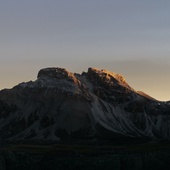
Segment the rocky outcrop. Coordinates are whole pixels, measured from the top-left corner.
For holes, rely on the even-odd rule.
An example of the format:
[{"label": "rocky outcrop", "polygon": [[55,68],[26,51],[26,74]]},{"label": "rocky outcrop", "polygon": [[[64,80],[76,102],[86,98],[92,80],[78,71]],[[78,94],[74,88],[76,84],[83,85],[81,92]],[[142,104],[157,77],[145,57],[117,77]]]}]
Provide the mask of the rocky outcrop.
[{"label": "rocky outcrop", "polygon": [[96,68],[89,68],[88,70],[88,74],[91,79],[95,80],[100,79],[101,81],[113,84],[116,83],[121,83],[125,85],[128,85],[125,80],[125,79],[122,75],[118,74],[105,70],[104,69],[100,70]]},{"label": "rocky outcrop", "polygon": [[45,68],[47,69],[43,69],[39,71],[37,78],[59,78],[57,79],[62,78],[66,78],[70,76],[68,75],[72,73],[69,73],[66,69],[62,68]]},{"label": "rocky outcrop", "polygon": [[46,69],[41,69],[38,74],[37,77],[39,79],[58,79],[56,80],[62,79],[66,79],[72,81],[76,83],[77,81],[77,80],[73,73],[70,72],[63,68],[44,68]]}]

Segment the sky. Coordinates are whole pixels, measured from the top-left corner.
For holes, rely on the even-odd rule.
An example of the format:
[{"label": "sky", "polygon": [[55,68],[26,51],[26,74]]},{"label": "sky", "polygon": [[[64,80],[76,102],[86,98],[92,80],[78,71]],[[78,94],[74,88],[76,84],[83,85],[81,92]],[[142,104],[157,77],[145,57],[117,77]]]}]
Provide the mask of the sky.
[{"label": "sky", "polygon": [[165,101],[170,100],[170,81],[169,77],[170,69],[170,24],[169,20],[170,16],[170,0],[127,0],[35,0],[0,0],[0,89],[6,88],[10,88],[19,83],[35,80],[38,72],[41,68],[52,67],[63,67],[72,72],[78,72],[87,71],[88,67],[96,67],[100,69],[106,69],[123,75],[130,86],[139,91],[143,91],[157,99]]}]

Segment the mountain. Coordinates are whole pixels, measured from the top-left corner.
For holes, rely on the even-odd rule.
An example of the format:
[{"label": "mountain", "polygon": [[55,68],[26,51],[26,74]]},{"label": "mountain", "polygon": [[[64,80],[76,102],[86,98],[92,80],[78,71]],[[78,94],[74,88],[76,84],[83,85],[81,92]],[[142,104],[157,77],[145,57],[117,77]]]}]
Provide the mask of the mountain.
[{"label": "mountain", "polygon": [[170,139],[170,102],[164,102],[158,101],[143,92],[136,91],[128,85],[123,76],[106,70],[101,70],[94,68],[89,68],[87,72],[83,72],[82,74],[72,73],[63,68],[46,68],[39,71],[37,78],[37,80],[19,84],[11,89],[5,89],[0,91],[0,140],[35,140],[58,141],[66,139],[81,139],[96,140],[100,139],[113,141],[127,139],[147,139],[151,140],[164,139]]}]

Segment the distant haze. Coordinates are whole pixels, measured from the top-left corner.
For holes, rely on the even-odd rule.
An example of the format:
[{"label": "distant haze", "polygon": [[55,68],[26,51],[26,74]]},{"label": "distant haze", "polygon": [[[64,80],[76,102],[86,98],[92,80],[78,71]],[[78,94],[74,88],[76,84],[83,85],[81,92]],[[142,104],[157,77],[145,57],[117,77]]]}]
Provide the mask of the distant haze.
[{"label": "distant haze", "polygon": [[141,1],[131,0],[104,0],[56,0],[31,0],[27,1],[21,0],[8,0],[0,2],[0,89],[12,87],[17,84],[24,81],[35,80],[38,72],[41,68],[54,66],[59,67],[64,67],[70,71],[75,72],[80,72],[85,71],[90,67],[95,67],[107,69],[114,72],[122,74],[130,85],[137,90],[143,91],[160,100],[170,100],[170,82],[169,78],[170,68],[170,24],[169,20],[170,16],[170,1],[146,0]]}]

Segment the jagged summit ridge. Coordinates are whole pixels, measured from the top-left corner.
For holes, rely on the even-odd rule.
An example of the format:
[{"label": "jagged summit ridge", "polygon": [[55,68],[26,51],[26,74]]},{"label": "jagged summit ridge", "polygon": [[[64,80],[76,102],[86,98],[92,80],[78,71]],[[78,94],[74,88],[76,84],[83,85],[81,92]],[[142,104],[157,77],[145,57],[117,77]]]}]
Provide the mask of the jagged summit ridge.
[{"label": "jagged summit ridge", "polygon": [[[75,74],[68,71],[64,68],[54,67],[49,67],[51,68],[47,68],[41,69],[38,73],[37,78],[66,78],[71,77]],[[90,67],[89,66],[87,74],[88,73],[89,74],[95,73],[99,75],[100,77],[104,77],[105,75],[109,80],[109,77],[113,77],[118,80],[124,83],[125,82],[125,78],[122,75],[111,72],[105,69],[101,69],[101,70],[97,68]]]},{"label": "jagged summit ridge", "polygon": [[66,90],[71,92],[76,91],[82,91],[82,88],[85,88],[92,89],[89,83],[86,82],[87,78],[91,80],[89,81],[92,82],[96,84],[96,85],[101,83],[111,87],[119,86],[123,86],[126,88],[133,90],[127,83],[122,75],[111,72],[104,69],[100,70],[100,69],[90,67],[87,72],[83,72],[82,74],[73,73],[68,71],[64,68],[55,67],[52,67],[48,68],[44,68],[39,71],[37,76],[37,80],[34,82],[31,81],[29,82],[19,84],[19,86],[24,88],[27,87],[32,88],[36,87],[43,88],[45,87],[50,88],[58,88],[62,90]]},{"label": "jagged summit ridge", "polygon": [[[63,79],[74,80],[72,81],[77,82],[77,79],[76,74],[68,71],[64,68],[54,67],[50,67],[52,68],[47,68],[41,69],[38,73],[37,78],[40,79]],[[92,78],[93,79],[100,78],[102,81],[113,84],[114,83],[121,83],[123,85],[128,85],[125,79],[122,75],[114,73],[104,69],[101,69],[101,70],[97,68],[90,67],[87,72],[88,76]]]},{"label": "jagged summit ridge", "polygon": [[[64,68],[54,67],[50,67],[52,68],[47,68],[41,69],[38,73],[37,78],[64,78],[73,77],[74,73],[72,73],[68,71]],[[89,67],[88,70],[88,74],[96,73],[98,76],[102,77],[106,77],[107,80],[110,80],[111,77],[116,79],[121,82],[124,83],[126,82],[124,77],[122,75],[114,73],[104,69],[101,69],[101,70],[97,68]]]}]

